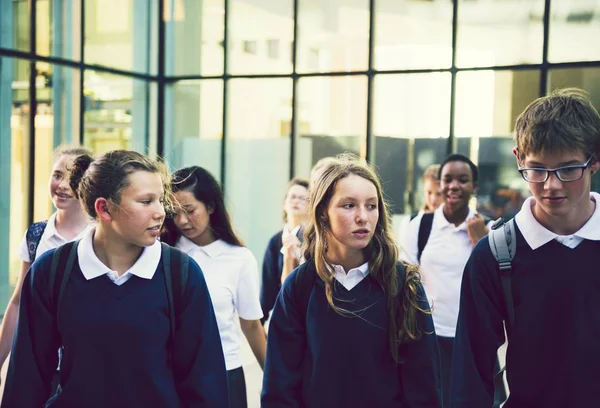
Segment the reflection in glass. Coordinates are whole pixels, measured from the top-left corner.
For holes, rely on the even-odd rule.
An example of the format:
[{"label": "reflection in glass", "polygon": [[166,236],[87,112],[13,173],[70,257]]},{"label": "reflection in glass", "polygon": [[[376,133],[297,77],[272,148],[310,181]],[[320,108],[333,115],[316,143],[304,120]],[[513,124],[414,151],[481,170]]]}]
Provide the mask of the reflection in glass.
[{"label": "reflection in glass", "polygon": [[116,149],[131,149],[147,154],[148,144],[148,104],[149,83],[145,81],[109,74],[86,70],[84,77],[84,95],[85,99],[84,114],[84,145],[97,154]]},{"label": "reflection in glass", "polygon": [[297,113],[296,130],[297,135],[296,146],[295,175],[308,178],[311,168],[319,159],[345,152],[350,152],[365,157],[366,151],[367,78],[363,76],[337,76],[335,77],[308,77],[300,79],[298,85]]},{"label": "reflection in glass", "polygon": [[230,72],[236,74],[263,73],[292,73],[292,59],[291,54],[293,38],[293,0],[265,0],[261,1],[241,0],[231,0],[229,7],[229,38],[228,49],[230,61]]},{"label": "reflection in glass", "polygon": [[386,195],[390,201],[392,213],[410,213],[422,205],[422,186],[420,180],[426,167],[434,163],[439,163],[445,154],[450,127],[450,105],[451,77],[449,73],[432,73],[430,74],[380,75],[375,78],[373,118],[373,129],[375,137],[375,161],[384,185]]},{"label": "reflection in glass", "polygon": [[456,61],[459,67],[509,65],[527,63],[542,63],[543,27],[544,0],[536,0],[506,1],[502,0],[480,1],[458,0],[458,19]]},{"label": "reflection in glass", "polygon": [[220,182],[221,172],[221,157],[223,110],[223,80],[202,80],[200,81],[181,81],[169,86],[166,93],[165,116],[166,130],[165,151],[171,168],[175,169],[195,165],[207,168]]},{"label": "reflection in glass", "polygon": [[165,0],[166,52],[165,62],[167,75],[223,75],[224,4],[224,0]]},{"label": "reflection in glass", "polygon": [[375,33],[375,69],[382,70],[414,69],[421,68],[443,68],[450,67],[452,56],[452,2],[403,2],[388,0],[388,1],[375,1],[376,12],[374,29]]},{"label": "reflection in glass", "polygon": [[291,79],[234,79],[228,84],[225,185],[226,198],[233,217],[233,224],[257,259],[262,259],[269,238],[280,229],[283,222],[281,215],[282,204],[289,175],[292,84]]},{"label": "reflection in glass", "polygon": [[157,20],[158,6],[158,1],[148,2],[133,0],[85,0],[85,31],[84,58],[86,63],[102,65],[130,71],[156,73],[156,58],[151,58],[155,53],[157,46],[157,37],[154,25]]},{"label": "reflection in glass", "polygon": [[552,0],[551,5],[549,35],[548,61],[554,62],[589,61],[600,60],[600,47],[598,41],[600,37],[600,0],[572,0],[568,1]]},{"label": "reflection in glass", "polygon": [[310,0],[299,0],[298,7],[297,70],[301,72],[360,71],[368,69],[369,25],[369,0],[330,0],[326,1]]}]

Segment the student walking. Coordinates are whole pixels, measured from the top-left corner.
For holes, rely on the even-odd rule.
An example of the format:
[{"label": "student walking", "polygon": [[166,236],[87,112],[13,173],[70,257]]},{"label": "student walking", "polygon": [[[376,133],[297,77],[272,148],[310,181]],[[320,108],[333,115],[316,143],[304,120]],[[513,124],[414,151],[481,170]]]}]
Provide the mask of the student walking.
[{"label": "student walking", "polygon": [[367,164],[355,158],[343,156],[325,166],[311,190],[309,217],[304,246],[305,262],[288,277],[277,299],[270,326],[262,395],[262,408],[285,407],[364,407],[381,408],[395,406],[412,407],[441,407],[438,350],[428,304],[416,269],[397,261],[397,247],[392,237],[390,222],[379,179]]},{"label": "student walking", "polygon": [[239,332],[238,323],[259,363],[263,368],[266,351],[266,335],[260,320],[262,314],[258,292],[258,268],[256,260],[252,254],[235,234],[224,201],[222,191],[218,183],[210,173],[201,167],[194,166],[178,170],[172,177],[172,186],[177,207],[174,217],[166,222],[167,232],[165,242],[172,244],[198,262],[204,274],[214,308],[224,353],[228,379],[230,408],[247,408],[246,386],[240,353],[242,340]]},{"label": "student walking", "polygon": [[[168,177],[161,164],[132,151],[117,150],[107,153],[93,161],[81,156],[75,159],[70,174],[71,189],[89,215],[96,220],[96,227],[87,232],[82,239],[47,252],[34,262],[24,282],[17,330],[2,403],[2,408],[133,407],[173,408],[184,407],[226,407],[228,403],[224,360],[214,313],[204,278],[198,265],[184,254],[157,241],[165,215],[164,200],[169,201]],[[56,350],[61,346],[63,350],[59,390],[51,396],[50,381],[58,361]]]},{"label": "student walking", "polygon": [[21,271],[14,291],[5,311],[0,330],[0,367],[2,367],[11,350],[18,317],[22,286],[26,275],[33,261],[45,252],[71,241],[79,239],[93,226],[91,218],[87,215],[72,191],[69,185],[68,173],[76,157],[81,156],[87,160],[93,160],[92,154],[89,150],[79,147],[67,147],[63,146],[56,149],[53,154],[53,165],[49,183],[49,191],[51,200],[56,210],[48,220],[34,223],[27,230],[21,243],[19,256],[22,261]]},{"label": "student walking", "polygon": [[505,339],[505,322],[508,339],[506,359],[507,378],[510,394],[504,408],[538,407],[553,408],[596,406],[600,400],[600,348],[597,343],[600,330],[600,274],[597,266],[600,249],[600,195],[590,192],[592,175],[600,169],[600,116],[587,97],[579,90],[568,89],[555,92],[532,102],[517,119],[515,132],[517,168],[528,185],[533,197],[527,199],[519,212],[508,225],[512,227],[511,241],[515,243],[512,262],[502,273],[490,247],[489,236],[478,243],[467,264],[464,273],[454,354],[450,408],[491,408],[493,399],[494,356]]}]

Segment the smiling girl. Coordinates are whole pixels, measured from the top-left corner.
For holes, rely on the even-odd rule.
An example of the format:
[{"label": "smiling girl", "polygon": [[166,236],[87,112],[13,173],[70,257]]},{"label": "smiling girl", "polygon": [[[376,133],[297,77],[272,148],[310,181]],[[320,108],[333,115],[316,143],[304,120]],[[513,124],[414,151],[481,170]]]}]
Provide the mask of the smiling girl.
[{"label": "smiling girl", "polygon": [[351,156],[341,156],[324,167],[310,191],[309,218],[303,250],[306,261],[288,277],[276,302],[270,327],[262,395],[262,407],[366,407],[379,408],[395,406],[414,407],[440,407],[438,351],[428,304],[415,269],[397,261],[397,247],[392,237],[390,222],[379,179],[367,164]]},{"label": "smiling girl", "polygon": [[[39,408],[94,407],[149,407],[162,408],[227,406],[227,389],[223,356],[216,322],[206,283],[198,265],[190,259],[187,281],[175,305],[173,331],[168,293],[169,280],[165,271],[165,250],[157,240],[165,215],[164,201],[169,199],[169,181],[162,165],[136,152],[119,150],[107,153],[93,161],[80,157],[74,161],[70,175],[71,189],[89,215],[96,220],[96,227],[88,231],[81,240],[65,245],[62,250],[75,254],[72,270],[62,281],[64,293],[59,304],[52,295],[51,270],[54,250],[49,251],[36,260],[25,280],[14,348],[1,407]],[[64,347],[59,390],[53,397],[50,393],[50,380],[57,363],[56,349]],[[172,276],[180,272],[171,267]],[[172,252],[172,259],[180,254]]]}]

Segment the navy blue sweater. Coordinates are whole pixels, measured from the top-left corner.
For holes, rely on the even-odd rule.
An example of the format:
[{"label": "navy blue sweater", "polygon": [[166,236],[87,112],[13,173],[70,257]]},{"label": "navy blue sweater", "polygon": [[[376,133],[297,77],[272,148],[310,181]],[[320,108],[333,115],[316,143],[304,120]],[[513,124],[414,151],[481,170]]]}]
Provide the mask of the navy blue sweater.
[{"label": "navy blue sweater", "polygon": [[[341,316],[330,307],[325,297],[324,282],[316,277],[308,304],[308,311],[302,310],[301,291],[296,278],[299,268],[309,268],[305,272],[317,274],[312,262],[307,262],[295,270],[285,282],[276,302],[268,334],[266,367],[264,373],[261,406],[265,408],[296,407],[318,408],[345,407],[366,407],[373,408],[404,407],[416,408],[441,406],[440,397],[438,350],[431,315],[421,314],[421,327],[429,333],[420,340],[404,344],[400,350],[404,363],[395,364],[390,351],[387,324],[388,314],[382,289],[372,277],[368,276],[350,291],[334,280],[334,296],[337,300],[336,305],[358,313],[358,317]],[[424,292],[421,291],[422,307],[428,307]]]},{"label": "navy blue sweater", "polygon": [[[228,401],[225,365],[217,325],[205,280],[197,263],[190,259],[189,278],[177,324],[172,353],[168,349],[170,331],[168,307],[162,260],[153,278],[149,280],[134,276],[121,286],[117,286],[105,275],[88,281],[83,276],[76,261],[60,305],[59,322],[55,318],[55,311],[49,301],[50,285],[48,281],[53,249],[34,262],[23,284],[18,324],[2,404],[2,408],[69,408],[73,407],[100,408],[156,408],[227,407]],[[61,393],[49,400],[51,379],[57,365],[57,350],[62,343],[64,350],[61,371]]]},{"label": "navy blue sweater", "polygon": [[[598,406],[600,399],[600,271],[598,265],[600,242],[585,240],[573,250],[553,240],[535,250],[530,248],[517,226],[517,248],[511,278],[515,312],[515,325],[509,329],[507,356],[507,378],[510,394],[504,408],[557,408]],[[492,407],[494,364],[498,347],[504,342],[503,320],[506,316],[506,307],[497,263],[492,254],[486,237],[477,244],[466,266],[463,278],[459,319],[455,343],[450,401],[450,408],[479,408]]]}]

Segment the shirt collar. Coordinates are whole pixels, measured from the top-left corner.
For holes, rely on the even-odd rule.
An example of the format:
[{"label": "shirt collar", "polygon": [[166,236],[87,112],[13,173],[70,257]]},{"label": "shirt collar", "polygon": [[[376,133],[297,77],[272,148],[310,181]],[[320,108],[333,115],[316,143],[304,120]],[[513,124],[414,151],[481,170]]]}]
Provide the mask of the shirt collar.
[{"label": "shirt collar", "polygon": [[231,245],[221,239],[219,239],[208,245],[204,246],[199,246],[187,238],[183,236],[181,236],[177,244],[177,247],[188,255],[195,250],[199,250],[205,253],[208,257],[212,258],[216,258],[221,254],[229,249]]},{"label": "shirt collar", "polygon": [[[347,273],[348,274],[349,274],[353,271],[359,271],[365,278],[369,273],[369,263],[368,261],[358,267],[350,269]],[[333,264],[334,272],[337,273],[342,272],[340,273],[346,274],[346,273],[345,269],[340,265]]]},{"label": "shirt collar", "polygon": [[[93,238],[95,231],[95,227],[89,230],[83,237],[80,242],[77,251],[79,266],[86,280],[90,280],[103,275],[111,271],[111,269],[103,263],[97,256],[93,248]],[[161,243],[157,240],[154,244],[148,247],[144,247],[140,256],[134,264],[125,274],[131,274],[146,279],[152,279],[155,273],[161,258]]]},{"label": "shirt collar", "polygon": [[284,239],[291,235],[295,235],[297,236],[301,228],[301,226],[300,224],[295,227],[291,230],[289,229],[287,224],[285,224],[283,228],[282,239]]},{"label": "shirt collar", "polygon": [[455,228],[461,230],[466,230],[466,221],[472,218],[476,215],[476,211],[469,207],[469,211],[467,216],[464,222],[459,225],[458,227],[448,221],[443,213],[444,203],[437,208],[434,212],[433,226],[439,230],[444,228],[449,227]]},{"label": "shirt collar", "polygon": [[[535,197],[530,197],[525,200],[520,212],[515,216],[515,220],[524,238],[530,247],[534,250],[544,245],[559,236],[559,235],[547,229],[538,222],[533,215],[532,211],[532,207],[535,203]],[[583,239],[598,241],[600,240],[600,194],[591,191],[590,198],[596,203],[594,212],[590,218],[573,236],[579,237]]]},{"label": "shirt collar", "polygon": [[48,237],[56,236],[64,240],[64,238],[57,232],[55,222],[56,224],[56,220],[57,214],[55,211],[50,217],[47,222],[47,224],[44,232],[48,234]]}]

